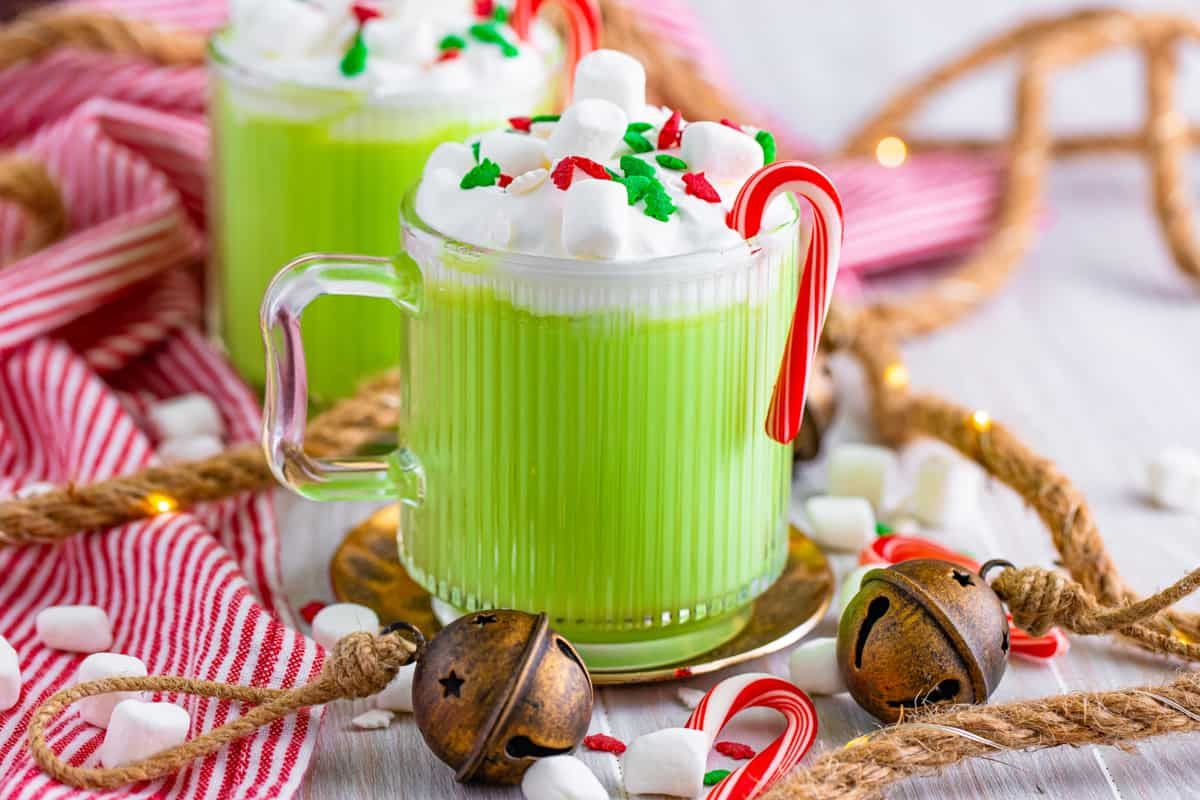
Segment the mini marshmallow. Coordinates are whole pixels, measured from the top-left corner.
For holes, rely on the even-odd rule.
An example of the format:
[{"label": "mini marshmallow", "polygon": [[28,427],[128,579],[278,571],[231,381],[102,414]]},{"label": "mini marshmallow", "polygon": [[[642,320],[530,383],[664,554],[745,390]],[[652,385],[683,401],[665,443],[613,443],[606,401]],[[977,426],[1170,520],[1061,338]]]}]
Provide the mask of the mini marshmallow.
[{"label": "mini marshmallow", "polygon": [[253,3],[240,3],[242,9],[238,16],[236,34],[239,40],[244,40],[265,54],[273,57],[302,56],[312,53],[332,32],[331,18],[316,5],[300,0],[258,0]]},{"label": "mini marshmallow", "polygon": [[438,169],[446,169],[459,180],[475,166],[474,154],[469,146],[460,142],[443,142],[436,147],[426,163],[423,173],[428,176]]},{"label": "mini marshmallow", "polygon": [[837,616],[839,621],[850,602],[858,593],[861,588],[861,583],[864,576],[873,569],[880,568],[878,564],[870,564],[857,567],[846,576],[841,585],[837,599]]},{"label": "mini marshmallow", "polygon": [[74,652],[95,653],[109,650],[114,642],[109,617],[102,608],[90,605],[65,605],[45,608],[36,615],[35,624],[38,637],[42,644],[51,648]]},{"label": "mini marshmallow", "polygon": [[830,455],[828,466],[828,493],[834,496],[866,498],[877,511],[883,508],[887,493],[897,469],[898,461],[895,453],[885,447],[863,444],[844,444],[835,448]]},{"label": "mini marshmallow", "polygon": [[224,450],[224,446],[220,439],[207,435],[168,439],[161,443],[157,449],[158,456],[164,463],[176,463],[198,461],[206,459],[219,454]]},{"label": "mini marshmallow", "polygon": [[702,172],[710,179],[720,181],[743,181],[763,166],[764,158],[762,148],[754,138],[720,123],[708,121],[689,123],[683,130],[681,148],[681,157],[687,164],[691,172]]},{"label": "mini marshmallow", "polygon": [[615,104],[603,99],[589,99],[575,102],[565,110],[547,142],[547,155],[554,163],[568,155],[582,156],[600,162],[611,159],[625,134],[628,122],[626,114]]},{"label": "mini marshmallow", "polygon": [[0,636],[0,712],[6,711],[16,705],[20,698],[23,684],[18,655],[14,648],[4,638]]},{"label": "mini marshmallow", "polygon": [[375,729],[383,729],[388,727],[395,715],[391,711],[382,709],[372,709],[356,716],[352,719],[352,723],[355,727],[366,730]]},{"label": "mini marshmallow", "polygon": [[982,474],[963,460],[943,455],[932,455],[924,460],[919,467],[911,502],[913,511],[920,520],[929,525],[941,527],[969,520],[976,512],[982,485]]},{"label": "mini marshmallow", "polygon": [[562,217],[562,242],[567,253],[574,257],[612,259],[619,254],[628,235],[629,217],[627,193],[623,184],[613,180],[578,180],[568,189]]},{"label": "mini marshmallow", "polygon": [[642,117],[646,103],[646,72],[641,62],[626,53],[609,49],[598,49],[580,59],[575,70],[573,98],[576,102],[582,99],[593,98],[607,100],[620,107],[630,120],[636,120]]},{"label": "mini marshmallow", "polygon": [[415,663],[400,668],[397,672],[396,676],[382,691],[375,695],[375,703],[378,708],[393,711],[413,712],[413,702],[412,689],[416,665]]},{"label": "mini marshmallow", "polygon": [[220,439],[225,431],[221,416],[212,400],[204,394],[191,393],[157,403],[148,409],[148,418],[159,440],[179,439],[205,435]]},{"label": "mini marshmallow", "polygon": [[[148,674],[146,664],[136,657],[114,653],[93,653],[81,662],[75,676],[75,684],[112,677],[143,677]],[[142,692],[114,692],[101,695],[83,698],[75,704],[82,718],[90,724],[103,728],[108,727],[113,711],[118,704],[126,700],[138,700],[142,698]]]},{"label": "mini marshmallow", "polygon": [[684,706],[690,709],[695,709],[707,693],[702,690],[686,687],[682,687],[677,690],[677,697]]},{"label": "mini marshmallow", "polygon": [[546,169],[536,169],[524,173],[517,176],[508,187],[508,192],[513,195],[522,195],[527,194],[537,189],[547,180],[550,172]]},{"label": "mini marshmallow", "polygon": [[437,43],[438,39],[430,22],[424,20],[413,22],[400,18],[385,16],[369,20],[362,29],[364,43],[372,56],[372,60],[378,59],[410,65],[425,65],[435,60],[439,54]]},{"label": "mini marshmallow", "polygon": [[703,731],[681,728],[670,728],[639,736],[631,742],[623,755],[622,766],[626,790],[632,794],[662,794],[681,797],[695,797],[702,791],[707,755],[711,743]]},{"label": "mini marshmallow", "polygon": [[547,121],[531,122],[530,130],[530,134],[538,139],[548,140],[553,133],[557,126],[557,122]]},{"label": "mini marshmallow", "polygon": [[526,771],[521,782],[521,790],[526,800],[608,800],[609,795],[589,768],[579,759],[570,755],[557,755],[537,759]]},{"label": "mini marshmallow", "polygon": [[190,716],[184,708],[170,703],[133,700],[125,700],[116,705],[112,713],[106,733],[98,751],[100,763],[103,767],[112,768],[138,761],[162,751],[179,745],[186,741],[190,725]]},{"label": "mini marshmallow", "polygon": [[337,603],[324,607],[312,620],[312,637],[327,650],[332,650],[339,640],[350,633],[359,632],[378,633],[380,626],[379,618],[372,609],[354,603]]},{"label": "mini marshmallow", "polygon": [[847,691],[837,662],[837,638],[825,637],[810,640],[802,644],[793,651],[789,657],[789,673],[792,682],[807,693],[819,695],[833,695]]},{"label": "mini marshmallow", "polygon": [[1155,503],[1163,508],[1200,513],[1200,452],[1176,445],[1165,448],[1147,465],[1148,490]]},{"label": "mini marshmallow", "polygon": [[22,499],[33,497],[49,493],[57,488],[57,485],[51,482],[35,482],[25,485],[14,493],[16,497]]},{"label": "mini marshmallow", "polygon": [[480,157],[489,159],[499,165],[502,173],[512,176],[521,175],[535,169],[549,167],[546,141],[525,134],[505,131],[493,131],[480,136]]},{"label": "mini marshmallow", "polygon": [[811,524],[810,534],[817,544],[827,549],[842,552],[856,552],[869,543],[875,536],[875,518],[870,503],[859,497],[823,497],[811,497],[805,504],[805,510]]}]

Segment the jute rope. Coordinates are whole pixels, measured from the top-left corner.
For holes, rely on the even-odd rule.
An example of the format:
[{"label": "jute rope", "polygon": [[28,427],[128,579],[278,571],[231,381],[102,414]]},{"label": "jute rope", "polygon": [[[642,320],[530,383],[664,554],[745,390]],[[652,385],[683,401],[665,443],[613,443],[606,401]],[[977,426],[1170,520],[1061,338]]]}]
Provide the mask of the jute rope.
[{"label": "jute rope", "polygon": [[57,186],[43,165],[36,161],[18,154],[0,155],[0,200],[14,203],[22,207],[29,220],[29,228],[18,255],[23,255],[34,252],[55,242],[65,234],[68,224],[67,213]]}]

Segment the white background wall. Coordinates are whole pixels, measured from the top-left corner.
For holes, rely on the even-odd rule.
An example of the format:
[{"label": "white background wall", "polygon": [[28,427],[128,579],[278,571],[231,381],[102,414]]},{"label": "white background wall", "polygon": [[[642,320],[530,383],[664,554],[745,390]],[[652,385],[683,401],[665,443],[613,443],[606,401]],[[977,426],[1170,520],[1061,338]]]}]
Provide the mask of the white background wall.
[{"label": "white background wall", "polygon": [[[690,0],[724,53],[739,87],[747,96],[776,110],[777,114],[819,145],[832,146],[895,90],[978,40],[1031,16],[1060,13],[1085,4],[1059,0],[793,0]],[[1108,57],[1065,74],[1055,85],[1054,118],[1057,131],[1085,130],[1118,124],[1132,126],[1141,110],[1141,70],[1135,57]],[[996,133],[1004,130],[1010,115],[1014,70],[1010,65],[959,86],[925,116],[926,129],[970,133]],[[1200,120],[1200,43],[1186,48],[1180,90],[1193,120]],[[1124,7],[1200,15],[1200,0],[1125,0]]]}]

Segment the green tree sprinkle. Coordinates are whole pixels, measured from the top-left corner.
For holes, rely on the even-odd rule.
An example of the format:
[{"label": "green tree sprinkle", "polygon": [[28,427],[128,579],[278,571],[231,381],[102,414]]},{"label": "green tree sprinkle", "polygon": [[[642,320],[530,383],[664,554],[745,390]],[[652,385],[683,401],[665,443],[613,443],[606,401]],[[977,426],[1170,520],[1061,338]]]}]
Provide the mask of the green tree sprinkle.
[{"label": "green tree sprinkle", "polygon": [[717,784],[730,774],[730,770],[720,769],[716,769],[705,773],[703,777],[703,782],[705,786],[712,786]]},{"label": "green tree sprinkle", "polygon": [[344,55],[340,63],[340,70],[345,77],[353,77],[362,73],[366,67],[368,52],[361,30],[356,34],[350,47]]},{"label": "green tree sprinkle", "polygon": [[776,159],[777,153],[776,141],[774,137],[768,130],[761,130],[756,133],[755,138],[762,148],[764,157],[764,165],[772,164]]},{"label": "green tree sprinkle", "polygon": [[461,189],[467,190],[478,187],[486,187],[495,185],[500,175],[500,166],[485,157],[481,162],[471,169],[463,178],[460,184]]}]

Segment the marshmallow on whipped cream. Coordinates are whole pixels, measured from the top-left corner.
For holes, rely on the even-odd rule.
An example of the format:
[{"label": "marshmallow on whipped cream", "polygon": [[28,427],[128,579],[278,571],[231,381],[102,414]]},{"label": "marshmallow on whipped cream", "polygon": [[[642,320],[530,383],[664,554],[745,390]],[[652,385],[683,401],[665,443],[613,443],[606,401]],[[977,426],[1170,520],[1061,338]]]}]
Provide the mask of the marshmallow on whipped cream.
[{"label": "marshmallow on whipped cream", "polygon": [[229,29],[218,37],[218,46],[238,62],[278,79],[325,86],[366,87],[379,94],[415,92],[458,93],[504,85],[536,86],[545,81],[559,44],[549,26],[535,21],[529,42],[522,42],[509,24],[510,2],[458,0],[232,0]]},{"label": "marshmallow on whipped cream", "polygon": [[[509,129],[492,131],[462,143],[442,143],[428,160],[416,198],[416,213],[425,223],[446,236],[476,246],[542,256],[619,261],[670,256],[736,247],[743,239],[727,225],[728,212],[747,178],[774,159],[775,142],[769,133],[730,122],[685,122],[677,111],[645,104],[646,82],[644,67],[627,53],[599,49],[582,58],[576,67],[574,102],[559,116],[512,117]],[[795,206],[786,198],[776,199],[768,210],[765,229],[769,230],[795,217]]]}]

